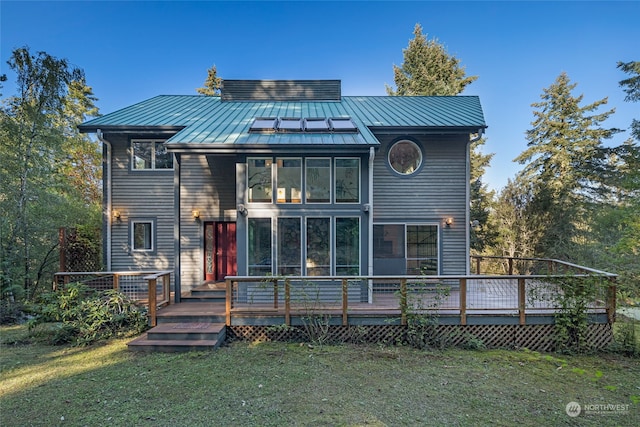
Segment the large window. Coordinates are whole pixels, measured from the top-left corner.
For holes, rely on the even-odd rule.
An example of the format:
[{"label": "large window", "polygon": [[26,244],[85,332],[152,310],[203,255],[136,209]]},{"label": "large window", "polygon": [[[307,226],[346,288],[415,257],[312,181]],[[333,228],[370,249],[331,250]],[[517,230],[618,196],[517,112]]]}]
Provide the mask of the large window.
[{"label": "large window", "polygon": [[306,158],[306,203],[331,203],[331,160],[328,158]]},{"label": "large window", "polygon": [[131,247],[134,252],[150,252],[154,251],[154,222],[151,220],[131,220]]},{"label": "large window", "polygon": [[277,275],[301,275],[301,218],[278,218],[278,262]]},{"label": "large window", "polygon": [[271,218],[248,218],[248,273],[252,276],[262,276],[271,274],[272,254],[271,250],[272,246],[271,241]]},{"label": "large window", "polygon": [[247,158],[248,188],[248,202],[255,202],[272,203],[272,158]]},{"label": "large window", "polygon": [[302,159],[297,159],[277,158],[277,203],[302,203]]},{"label": "large window", "polygon": [[359,203],[360,184],[360,176],[359,169],[360,163],[358,158],[335,158],[335,199],[336,203]]},{"label": "large window", "polygon": [[273,158],[247,158],[247,201],[251,203],[273,203],[275,194],[275,202],[281,204],[318,203],[332,203],[332,194],[334,203],[360,203],[360,158],[334,158],[332,171],[332,158],[315,158],[311,157],[304,159],[304,182],[302,172],[303,158],[275,158],[276,167],[272,168]]},{"label": "large window", "polygon": [[381,275],[438,275],[438,227],[434,225],[375,224],[373,229],[374,253],[374,274]]},{"label": "large window", "polygon": [[360,233],[359,218],[336,218],[335,231],[335,253],[336,275],[360,275]]},{"label": "large window", "polygon": [[330,218],[307,218],[306,225],[306,275],[313,276],[327,276],[331,274],[331,260],[330,249],[331,245]]},{"label": "large window", "polygon": [[152,140],[132,140],[132,167],[136,170],[172,169],[173,169],[173,155],[167,151],[164,141]]}]

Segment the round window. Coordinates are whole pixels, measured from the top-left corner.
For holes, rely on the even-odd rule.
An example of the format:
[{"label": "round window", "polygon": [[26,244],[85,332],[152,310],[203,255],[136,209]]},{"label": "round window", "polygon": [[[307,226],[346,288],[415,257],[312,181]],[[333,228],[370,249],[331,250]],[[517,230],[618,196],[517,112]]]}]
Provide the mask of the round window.
[{"label": "round window", "polygon": [[422,154],[420,149],[416,143],[406,140],[402,140],[392,145],[388,154],[388,160],[391,167],[397,172],[404,175],[409,175],[415,173],[419,168],[422,162]]}]

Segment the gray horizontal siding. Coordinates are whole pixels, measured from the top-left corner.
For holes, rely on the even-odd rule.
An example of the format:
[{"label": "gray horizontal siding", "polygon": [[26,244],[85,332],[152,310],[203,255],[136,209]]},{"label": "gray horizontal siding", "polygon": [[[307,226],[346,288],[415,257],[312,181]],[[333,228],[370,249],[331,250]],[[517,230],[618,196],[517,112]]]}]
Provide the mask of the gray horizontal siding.
[{"label": "gray horizontal siding", "polygon": [[[201,283],[204,277],[204,259],[203,246],[204,222],[213,221],[236,221],[236,212],[235,193],[236,189],[235,176],[236,156],[206,156],[205,155],[182,155],[180,162],[180,248],[181,288],[183,292]],[[192,216],[192,210],[200,210],[200,220],[195,220]]]},{"label": "gray horizontal siding", "polygon": [[[174,269],[174,241],[173,237],[174,213],[173,171],[132,171],[130,166],[131,156],[129,149],[129,137],[106,135],[106,139],[112,143],[112,208],[121,212],[121,220],[112,222],[112,270]],[[132,251],[130,240],[130,223],[132,219],[151,220],[155,221],[155,232],[154,251],[149,253]]]},{"label": "gray horizontal siding", "polygon": [[340,80],[224,80],[222,84],[221,93],[221,99],[224,101],[267,100],[330,100],[339,101],[341,98],[341,84]]},{"label": "gray horizontal siding", "polygon": [[[374,223],[395,222],[440,224],[440,244],[441,274],[465,274],[467,269],[466,250],[466,200],[467,184],[468,180],[466,162],[468,136],[441,136],[419,137],[412,139],[422,145],[423,155],[423,165],[417,173],[411,176],[400,176],[391,170],[387,161],[388,146],[397,139],[395,136],[378,136],[382,143],[374,162]],[[443,226],[443,220],[448,217],[454,217],[454,223],[450,228]]]}]

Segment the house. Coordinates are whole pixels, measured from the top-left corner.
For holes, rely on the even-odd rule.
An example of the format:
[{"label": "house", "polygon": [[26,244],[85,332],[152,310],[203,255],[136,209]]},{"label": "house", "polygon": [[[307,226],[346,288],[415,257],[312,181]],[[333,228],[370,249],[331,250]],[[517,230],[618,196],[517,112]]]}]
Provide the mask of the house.
[{"label": "house", "polygon": [[82,133],[95,133],[104,144],[104,254],[107,271],[150,270],[172,270],[176,299],[205,281],[221,281],[227,275],[252,276],[464,275],[469,273],[469,143],[482,135],[486,126],[480,102],[477,96],[426,97],[342,96],[340,80],[225,80],[220,96],[181,95],[158,96],[86,122],[79,127]]}]

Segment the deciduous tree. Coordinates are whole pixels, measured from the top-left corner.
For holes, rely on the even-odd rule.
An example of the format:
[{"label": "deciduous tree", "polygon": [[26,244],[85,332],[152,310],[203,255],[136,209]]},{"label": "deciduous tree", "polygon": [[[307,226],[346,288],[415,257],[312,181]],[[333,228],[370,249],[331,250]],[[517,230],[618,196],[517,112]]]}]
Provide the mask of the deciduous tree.
[{"label": "deciduous tree", "polygon": [[[32,296],[39,283],[56,259],[55,247],[58,227],[77,224],[85,221],[97,212],[94,200],[80,198],[84,186],[79,179],[71,180],[67,165],[73,161],[79,139],[76,127],[86,114],[96,114],[91,88],[86,85],[84,72],[64,59],[58,59],[44,52],[32,54],[27,46],[14,50],[8,64],[16,75],[17,94],[4,100],[0,115],[0,215],[3,219],[0,229],[0,252],[2,260],[1,290],[3,296]],[[97,179],[87,175],[89,181]],[[97,150],[92,150],[92,154],[98,155]],[[95,164],[96,158],[89,162]]]}]

